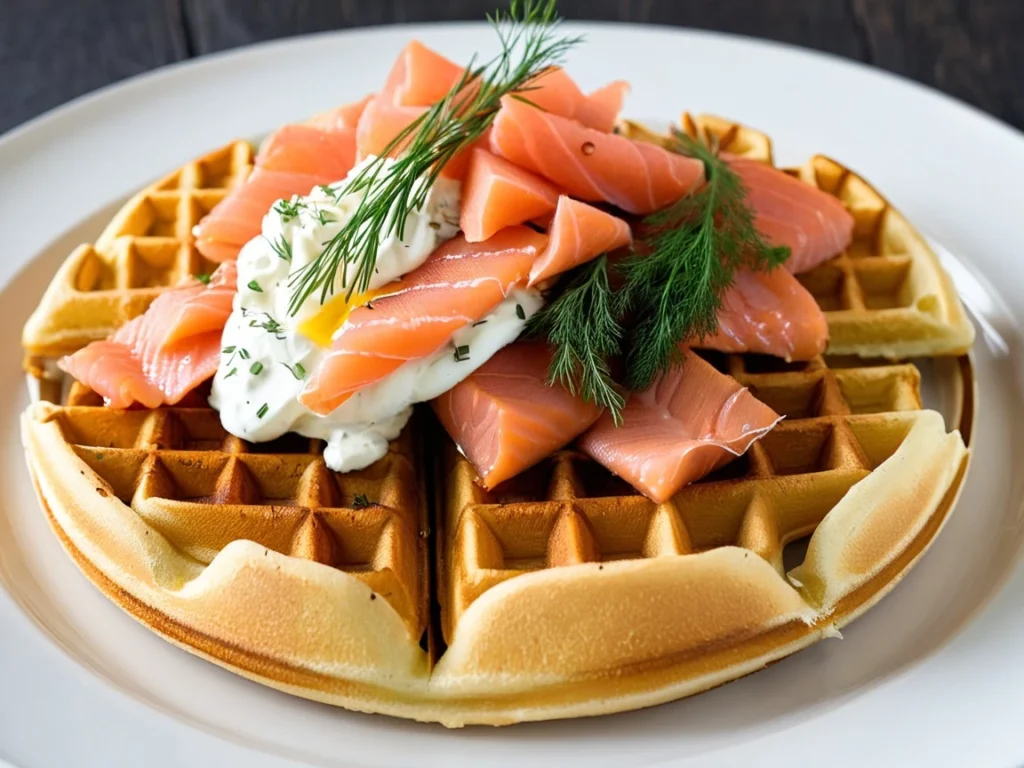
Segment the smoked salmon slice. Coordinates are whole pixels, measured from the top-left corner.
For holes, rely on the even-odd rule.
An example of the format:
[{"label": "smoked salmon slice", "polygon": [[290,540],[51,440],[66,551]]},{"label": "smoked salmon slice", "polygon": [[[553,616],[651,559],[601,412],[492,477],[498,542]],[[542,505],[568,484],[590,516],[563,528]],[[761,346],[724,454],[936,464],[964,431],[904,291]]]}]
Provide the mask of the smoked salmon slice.
[{"label": "smoked salmon slice", "polygon": [[[372,155],[378,156],[383,155],[389,144],[428,109],[423,106],[396,106],[378,97],[373,99],[360,119],[355,139],[356,149],[356,161],[365,160]],[[478,148],[486,148],[489,141],[489,128],[480,137],[445,164],[441,171],[442,175],[460,181],[464,180],[469,169],[472,152]],[[407,142],[403,140],[399,145],[394,147],[389,155],[395,156]]]},{"label": "smoked salmon slice", "polygon": [[277,171],[326,177],[336,180],[344,178],[355,162],[356,149],[354,132],[350,130],[344,131],[328,131],[305,125],[287,125],[279,130],[263,143],[255,159],[256,167],[265,171]]},{"label": "smoked salmon slice", "polygon": [[400,107],[426,107],[440,101],[463,75],[465,69],[414,39],[400,52],[381,92],[381,96],[390,99],[391,103]]},{"label": "smoked salmon slice", "polygon": [[477,470],[480,484],[489,489],[532,466],[571,441],[594,423],[601,414],[600,408],[577,397],[560,385],[550,386],[546,383],[551,357],[551,350],[542,342],[520,340],[502,349],[475,372],[433,402],[434,409],[448,433]]},{"label": "smoked salmon slice", "polygon": [[318,174],[296,173],[280,170],[272,171],[257,167],[250,175],[246,182],[223,199],[196,227],[194,232],[196,248],[208,259],[219,262],[236,259],[242,246],[261,232],[263,218],[278,199],[289,199],[296,194],[308,194],[316,185],[335,180]]},{"label": "smoked salmon slice", "polygon": [[217,262],[235,259],[244,244],[260,234],[263,218],[277,200],[307,194],[316,186],[342,180],[352,168],[356,157],[356,129],[353,123],[362,115],[367,105],[367,99],[318,116],[309,124],[284,126],[264,141],[256,157],[254,170],[245,183],[235,189],[194,227],[195,247],[208,259]]},{"label": "smoked salmon slice", "polygon": [[195,279],[165,292],[156,298],[145,313],[119,328],[109,339],[92,343],[59,362],[64,370],[102,396],[111,407],[125,408],[137,402],[148,408],[176,404],[189,392],[216,372],[221,356],[221,338],[223,329],[231,312],[236,289],[237,272],[234,262],[227,262],[218,267],[207,286]]},{"label": "smoked salmon slice", "polygon": [[592,428],[583,435],[578,444],[583,451],[654,501],[660,503],[668,500],[683,487],[745,452],[751,444],[772,429],[781,417],[732,378],[718,371],[696,354],[685,350],[682,364],[666,371],[647,392],[630,394],[622,413],[622,425],[617,427],[608,413],[603,414]]},{"label": "smoked salmon slice", "polygon": [[755,226],[771,244],[790,246],[791,254],[785,265],[786,269],[795,274],[807,271],[842,252],[852,241],[854,221],[853,216],[837,198],[768,165],[744,158],[728,157],[728,164],[739,176],[747,190],[747,204],[755,211]]},{"label": "smoked salmon slice", "polygon": [[545,180],[483,149],[475,149],[472,153],[462,195],[460,226],[468,242],[482,242],[505,227],[524,223],[554,211],[558,202],[558,190]]},{"label": "smoked salmon slice", "polygon": [[589,128],[573,120],[545,112],[524,102],[506,96],[492,126],[490,141],[492,151],[518,165],[549,180],[573,197],[586,201],[604,201],[635,214],[651,213],[676,201],[704,181],[704,166],[697,160],[667,151],[661,147]]},{"label": "smoked salmon slice", "polygon": [[614,128],[622,109],[626,97],[629,93],[630,87],[628,82],[619,80],[611,83],[598,89],[587,96],[585,100],[578,106],[574,117],[583,124],[600,131],[611,132]]},{"label": "smoked salmon slice", "polygon": [[610,132],[614,127],[630,86],[624,81],[615,81],[586,96],[571,77],[560,67],[551,67],[528,83],[519,96],[523,99],[551,114],[573,119],[588,127],[604,132]]},{"label": "smoked salmon slice", "polygon": [[631,242],[631,231],[629,225],[621,219],[594,207],[563,195],[559,197],[556,212],[548,229],[549,239],[547,246],[532,267],[529,282],[531,286],[592,259],[601,254],[624,246]]},{"label": "smoked salmon slice", "polygon": [[354,131],[362,114],[374,94],[369,94],[362,99],[314,116],[305,124],[327,131],[341,131],[345,130]]},{"label": "smoked salmon slice", "polygon": [[788,360],[809,360],[824,352],[829,337],[826,318],[814,298],[792,274],[780,268],[765,272],[742,269],[736,273],[733,285],[722,295],[722,306],[717,316],[719,328],[715,334],[693,342],[694,346],[732,353],[752,352],[777,356]]},{"label": "smoked salmon slice", "polygon": [[421,266],[401,279],[386,286],[370,304],[354,309],[334,337],[331,348],[311,376],[299,398],[305,406],[320,414],[330,413],[357,391],[384,378],[409,361],[424,358],[440,350],[457,330],[481,319],[498,305],[514,287],[525,283],[531,266],[546,244],[547,237],[526,227],[508,227],[483,243],[470,243],[461,235],[437,248]]},{"label": "smoked salmon slice", "polygon": [[572,78],[560,67],[555,66],[548,69],[527,83],[519,94],[521,98],[549,113],[568,118],[575,119],[578,111],[587,98]]},{"label": "smoked salmon slice", "polygon": [[472,153],[478,149],[486,151],[489,146],[489,137],[490,129],[488,128],[481,137],[464,149],[455,154],[442,168],[441,175],[464,183],[471,165]]},{"label": "smoked salmon slice", "polygon": [[372,99],[359,120],[356,136],[357,150],[357,161],[363,160],[370,156],[379,156],[397,136],[427,110],[423,107],[403,107],[394,105],[384,95],[378,95]]},{"label": "smoked salmon slice", "polygon": [[[356,155],[357,163],[372,155],[381,156],[396,137],[427,110],[423,107],[397,107],[378,97],[373,99],[362,116],[357,131],[356,145],[357,149]],[[477,148],[487,149],[489,139],[489,128],[481,137],[450,159],[441,170],[443,176],[460,181],[464,181],[470,165],[471,153]],[[391,156],[397,155],[408,142],[404,141],[389,152]]]},{"label": "smoked salmon slice", "polygon": [[357,130],[358,159],[380,155],[399,134],[436,102],[441,100],[463,75],[464,69],[417,41],[412,41],[405,47],[396,60],[381,92],[371,99],[360,118]]},{"label": "smoked salmon slice", "polygon": [[[381,155],[393,140],[431,106],[442,99],[458,82],[465,72],[462,68],[418,42],[413,40],[399,55],[381,92],[370,100],[360,118],[357,131],[357,161],[373,155]],[[621,81],[611,84],[589,96],[585,95],[561,67],[552,67],[532,80],[520,95],[548,112],[568,118],[580,120],[593,128],[607,132],[613,127],[628,86]],[[464,150],[446,165],[444,175],[460,180],[465,179],[471,152]],[[483,148],[488,147],[488,138],[484,137],[472,146]]]}]

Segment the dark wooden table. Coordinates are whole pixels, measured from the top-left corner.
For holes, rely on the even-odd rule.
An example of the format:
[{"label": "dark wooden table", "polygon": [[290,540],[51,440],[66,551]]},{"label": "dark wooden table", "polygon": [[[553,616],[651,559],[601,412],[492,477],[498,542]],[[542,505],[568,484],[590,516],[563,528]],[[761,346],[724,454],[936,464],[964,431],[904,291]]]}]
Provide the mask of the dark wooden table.
[{"label": "dark wooden table", "polygon": [[[0,0],[0,133],[77,95],[165,64],[261,40],[325,30],[383,23],[479,19],[502,0]],[[1024,129],[1024,0],[560,0],[561,12],[570,19],[602,19],[684,26],[738,33],[792,43],[871,63],[938,88]]]}]

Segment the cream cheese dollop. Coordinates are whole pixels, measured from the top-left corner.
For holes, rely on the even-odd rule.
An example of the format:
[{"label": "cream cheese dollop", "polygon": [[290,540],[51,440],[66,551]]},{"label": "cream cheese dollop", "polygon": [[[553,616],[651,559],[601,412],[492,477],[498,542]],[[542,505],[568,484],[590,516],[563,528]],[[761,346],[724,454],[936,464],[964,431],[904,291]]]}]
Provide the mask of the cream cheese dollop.
[{"label": "cream cheese dollop", "polygon": [[[219,411],[222,424],[229,433],[253,442],[264,442],[292,432],[326,441],[325,460],[330,469],[343,472],[365,468],[385,455],[389,441],[397,437],[410,417],[413,404],[435,398],[462,380],[523,331],[527,319],[542,306],[541,294],[531,289],[516,289],[480,323],[457,331],[450,347],[422,360],[411,361],[383,380],[356,393],[337,409],[323,416],[308,410],[298,399],[306,380],[328,351],[299,330],[304,323],[321,321],[323,306],[319,289],[306,298],[293,316],[289,313],[291,276],[318,257],[326,244],[354,214],[364,192],[346,192],[348,181],[361,170],[358,166],[343,181],[313,190],[310,195],[275,204],[262,221],[262,234],[243,246],[238,259],[238,291],[223,336],[221,361],[213,381],[210,404]],[[418,267],[438,245],[458,233],[460,183],[441,177],[430,188],[422,205],[409,213],[401,238],[394,232],[381,241],[369,289],[381,287]],[[333,296],[346,294],[339,270]],[[469,349],[466,354],[456,354],[456,348]]]}]

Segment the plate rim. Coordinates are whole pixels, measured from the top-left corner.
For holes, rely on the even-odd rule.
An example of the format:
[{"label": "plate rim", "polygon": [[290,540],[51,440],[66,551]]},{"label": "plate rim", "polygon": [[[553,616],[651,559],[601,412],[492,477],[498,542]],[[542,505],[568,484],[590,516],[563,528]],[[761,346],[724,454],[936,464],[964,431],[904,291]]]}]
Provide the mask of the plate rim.
[{"label": "plate rim", "polygon": [[[20,145],[31,145],[39,133],[72,127],[61,123],[72,121],[85,110],[101,105],[111,99],[122,98],[138,88],[157,86],[165,77],[200,77],[207,68],[213,69],[279,48],[288,49],[308,44],[311,40],[376,35],[404,39],[419,30],[443,31],[447,29],[483,28],[481,22],[444,22],[428,24],[409,24],[358,28],[338,31],[328,31],[260,43],[173,63],[100,88],[41,114],[0,135],[0,157]],[[855,69],[871,76],[895,81],[933,99],[937,96],[945,108],[957,109],[991,128],[1002,132],[1005,139],[1017,142],[1018,149],[1024,153],[1024,133],[974,106],[903,76],[883,71],[863,62],[843,58],[837,55],[803,48],[786,43],[718,32],[615,22],[572,23],[570,28],[601,28],[618,32],[703,38],[795,54],[813,61],[825,60],[841,66]],[[1024,567],[1019,563],[978,613],[988,612],[1000,596],[1004,596],[1009,582],[1022,574]],[[5,269],[0,276],[0,283],[6,285],[16,273],[30,266],[37,256],[37,252],[15,258],[15,272]],[[35,620],[28,616],[32,625],[54,650],[66,653],[49,633],[35,625]],[[103,685],[134,701],[136,696],[102,680]],[[100,678],[99,673],[75,661],[75,666],[88,672],[91,678]],[[749,739],[741,747],[756,743],[758,739]],[[942,652],[948,645],[936,650],[930,659]],[[909,674],[911,670],[902,670],[895,678]],[[1013,756],[1024,754],[1023,746]],[[880,688],[892,681],[880,681]],[[7,599],[6,587],[0,586]],[[202,727],[189,722],[191,728]],[[177,715],[171,716],[180,723]]]}]

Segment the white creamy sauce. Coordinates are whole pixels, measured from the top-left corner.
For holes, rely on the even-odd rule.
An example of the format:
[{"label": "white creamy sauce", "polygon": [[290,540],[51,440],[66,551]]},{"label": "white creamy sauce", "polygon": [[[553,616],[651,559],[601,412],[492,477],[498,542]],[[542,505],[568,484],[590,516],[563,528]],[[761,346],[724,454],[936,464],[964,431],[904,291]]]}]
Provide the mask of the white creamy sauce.
[{"label": "white creamy sauce", "polygon": [[[305,198],[295,198],[297,216],[282,215],[278,204],[263,219],[262,234],[244,246],[238,257],[238,291],[224,332],[222,358],[213,382],[210,405],[219,411],[222,424],[229,433],[254,442],[270,441],[290,431],[327,441],[324,460],[332,470],[349,471],[366,467],[385,455],[389,441],[397,437],[411,415],[413,404],[435,398],[458,383],[521,333],[527,319],[541,307],[542,299],[536,290],[516,289],[481,322],[456,332],[450,346],[427,358],[408,362],[386,378],[358,392],[331,413],[322,417],[306,408],[297,400],[309,376],[329,351],[297,331],[301,324],[322,310],[320,289],[307,298],[294,316],[289,314],[289,276],[316,258],[354,212],[362,194],[338,194],[346,186],[344,181],[331,185],[331,192],[318,188]],[[409,214],[402,239],[393,234],[381,243],[370,288],[378,288],[417,268],[439,244],[457,234],[460,184],[441,178],[431,187],[424,205]],[[333,295],[345,294],[340,270]],[[290,262],[278,252],[291,253]]]}]

